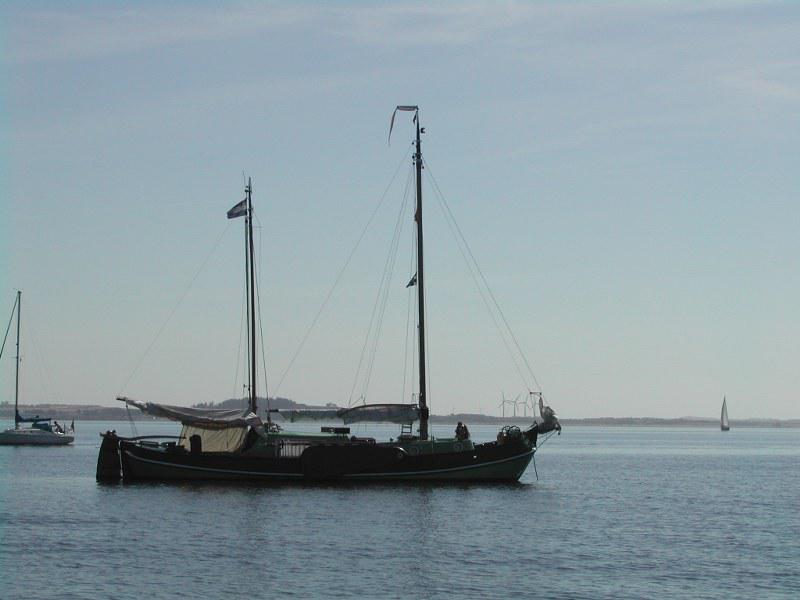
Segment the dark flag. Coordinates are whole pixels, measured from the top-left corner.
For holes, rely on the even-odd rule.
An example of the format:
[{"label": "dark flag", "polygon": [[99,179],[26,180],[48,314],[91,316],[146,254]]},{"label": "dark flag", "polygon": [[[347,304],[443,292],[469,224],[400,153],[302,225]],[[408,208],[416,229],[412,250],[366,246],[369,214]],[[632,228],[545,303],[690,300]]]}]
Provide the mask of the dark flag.
[{"label": "dark flag", "polygon": [[410,287],[415,286],[417,282],[417,274],[415,273],[411,279],[405,287],[407,288]]},{"label": "dark flag", "polygon": [[75,429],[74,422],[74,418],[71,423],[71,424],[70,428],[73,433]]},{"label": "dark flag", "polygon": [[247,203],[246,198],[232,207],[227,213],[227,218],[231,219],[247,215]]}]

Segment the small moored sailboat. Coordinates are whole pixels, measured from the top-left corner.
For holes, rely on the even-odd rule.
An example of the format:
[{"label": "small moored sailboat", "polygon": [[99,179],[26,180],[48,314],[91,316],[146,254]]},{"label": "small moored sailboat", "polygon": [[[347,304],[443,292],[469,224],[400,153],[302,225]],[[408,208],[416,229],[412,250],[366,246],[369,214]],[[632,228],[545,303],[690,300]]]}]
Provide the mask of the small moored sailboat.
[{"label": "small moored sailboat", "polygon": [[[17,291],[16,298],[0,352],[1,358],[7,339],[10,328],[15,312],[17,317],[16,330],[15,407],[14,413],[15,419],[15,426],[0,433],[0,445],[65,445],[74,442],[74,420],[72,427],[68,429],[55,422],[51,424],[52,419],[36,416],[32,418],[26,418],[20,415],[18,407],[19,393],[20,339],[21,303],[21,291]],[[20,427],[20,423],[30,423],[31,427]]]},{"label": "small moored sailboat", "polygon": [[721,431],[729,431],[730,429],[727,408],[726,399],[724,396],[721,411],[721,419],[720,423]]}]

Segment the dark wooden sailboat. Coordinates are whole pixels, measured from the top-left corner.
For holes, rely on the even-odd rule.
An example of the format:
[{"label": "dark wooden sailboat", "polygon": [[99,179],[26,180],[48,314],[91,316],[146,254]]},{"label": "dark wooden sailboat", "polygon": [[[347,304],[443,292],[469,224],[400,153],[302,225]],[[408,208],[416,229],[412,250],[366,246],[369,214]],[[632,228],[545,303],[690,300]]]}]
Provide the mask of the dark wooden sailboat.
[{"label": "dark wooden sailboat", "polygon": [[[323,427],[319,434],[293,433],[281,430],[272,423],[269,411],[266,424],[257,416],[255,315],[252,186],[247,182],[245,199],[228,212],[229,219],[245,215],[247,241],[249,349],[250,365],[249,401],[247,410],[200,410],[142,402],[128,398],[118,399],[149,414],[182,422],[183,428],[180,436],[172,440],[143,437],[123,438],[112,432],[104,432],[97,465],[97,479],[105,481],[170,480],[436,480],[517,481],[536,453],[538,436],[561,430],[556,414],[539,399],[541,419],[524,430],[514,426],[503,427],[494,441],[476,444],[469,439],[432,437],[429,431],[429,408],[426,383],[425,326],[421,133],[418,106],[399,106],[396,110],[413,112],[416,129],[414,160],[416,175],[416,223],[419,386],[417,404],[372,404],[317,413],[317,417],[342,419],[345,424],[357,422],[393,422],[404,426],[401,435],[395,440],[380,442],[372,438],[351,436],[349,427]],[[419,421],[418,435],[413,434],[412,424]]]}]

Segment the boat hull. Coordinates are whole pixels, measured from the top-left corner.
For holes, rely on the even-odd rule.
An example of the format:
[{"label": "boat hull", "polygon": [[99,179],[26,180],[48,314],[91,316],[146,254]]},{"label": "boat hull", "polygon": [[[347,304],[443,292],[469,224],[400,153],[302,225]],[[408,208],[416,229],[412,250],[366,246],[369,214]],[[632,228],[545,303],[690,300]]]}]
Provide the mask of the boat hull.
[{"label": "boat hull", "polygon": [[74,436],[70,434],[64,434],[46,431],[33,428],[24,428],[22,429],[9,429],[0,433],[0,445],[14,445],[45,446],[68,445],[74,441]]},{"label": "boat hull", "polygon": [[478,444],[467,451],[411,455],[401,447],[389,445],[357,445],[315,446],[312,452],[293,458],[278,458],[262,456],[250,456],[246,453],[204,453],[172,452],[105,434],[98,465],[98,480],[149,481],[225,480],[230,481],[322,481],[341,480],[364,481],[518,481],[533,457],[536,447],[530,440],[522,438],[501,444],[494,442]]}]

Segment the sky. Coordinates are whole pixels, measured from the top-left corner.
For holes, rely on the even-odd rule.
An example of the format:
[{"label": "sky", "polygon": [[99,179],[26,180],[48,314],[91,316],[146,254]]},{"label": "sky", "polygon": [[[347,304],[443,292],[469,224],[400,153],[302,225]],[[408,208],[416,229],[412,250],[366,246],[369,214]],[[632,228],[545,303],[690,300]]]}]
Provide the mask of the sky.
[{"label": "sky", "polygon": [[[0,10],[0,192],[0,309],[10,315],[16,289],[23,289],[21,401],[114,405],[116,395],[181,405],[220,400],[242,394],[243,219],[227,221],[224,213],[243,197],[243,173],[253,178],[261,304],[268,392],[310,404],[410,401],[413,375],[407,335],[413,220],[407,205],[369,387],[355,378],[410,168],[411,116],[400,113],[388,145],[389,118],[396,104],[420,105],[425,161],[425,238],[430,401],[434,414],[465,411],[500,414],[499,401],[539,388],[561,417],[716,417],[725,394],[731,417],[800,418],[800,171],[797,167],[800,109],[800,4],[784,2],[466,2],[443,3],[99,2],[5,2]],[[435,179],[538,382],[519,375],[444,218],[430,175]],[[13,352],[6,352],[0,366],[1,398],[13,401]],[[293,363],[293,357],[354,247],[355,251]]]}]

